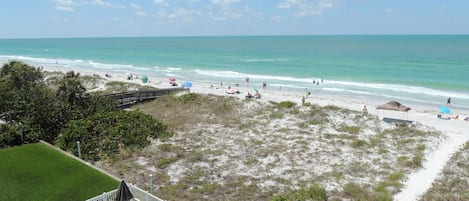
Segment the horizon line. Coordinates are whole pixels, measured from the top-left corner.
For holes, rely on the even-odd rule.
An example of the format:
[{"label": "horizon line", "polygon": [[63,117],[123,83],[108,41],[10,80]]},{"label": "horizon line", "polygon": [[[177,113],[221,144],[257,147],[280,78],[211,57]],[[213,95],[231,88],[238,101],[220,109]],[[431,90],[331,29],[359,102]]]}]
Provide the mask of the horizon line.
[{"label": "horizon line", "polygon": [[8,37],[4,38],[0,38],[0,40],[5,40],[26,39],[84,39],[107,38],[193,38],[202,37],[200,38],[207,37],[272,37],[295,36],[468,36],[469,33],[454,34],[422,33],[417,33],[415,34],[257,34],[235,35],[157,35],[123,36],[81,36],[59,37],[24,37],[12,38]]}]

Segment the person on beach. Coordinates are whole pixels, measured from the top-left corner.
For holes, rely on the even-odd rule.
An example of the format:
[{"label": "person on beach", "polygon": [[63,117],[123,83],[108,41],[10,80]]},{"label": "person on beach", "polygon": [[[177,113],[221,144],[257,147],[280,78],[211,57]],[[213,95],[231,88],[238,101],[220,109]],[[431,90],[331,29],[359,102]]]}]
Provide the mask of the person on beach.
[{"label": "person on beach", "polygon": [[363,113],[365,114],[369,113],[368,112],[366,105],[363,107]]},{"label": "person on beach", "polygon": [[265,88],[266,90],[267,83],[265,82],[264,81],[262,86],[264,90]]},{"label": "person on beach", "polygon": [[305,103],[305,98],[306,97],[302,96],[302,105],[306,104]]},{"label": "person on beach", "polygon": [[451,97],[448,97],[446,106],[449,107],[450,107],[451,101]]}]

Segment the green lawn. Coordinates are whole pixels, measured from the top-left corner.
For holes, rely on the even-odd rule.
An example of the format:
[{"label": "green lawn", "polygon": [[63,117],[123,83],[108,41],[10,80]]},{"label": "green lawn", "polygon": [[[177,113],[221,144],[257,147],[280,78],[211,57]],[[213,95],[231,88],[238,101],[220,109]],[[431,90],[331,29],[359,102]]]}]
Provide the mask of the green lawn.
[{"label": "green lawn", "polygon": [[0,149],[0,201],[27,201],[31,200],[52,201],[74,201],[72,200],[82,201],[118,187],[119,182],[55,150],[43,144],[39,143],[4,149]]}]

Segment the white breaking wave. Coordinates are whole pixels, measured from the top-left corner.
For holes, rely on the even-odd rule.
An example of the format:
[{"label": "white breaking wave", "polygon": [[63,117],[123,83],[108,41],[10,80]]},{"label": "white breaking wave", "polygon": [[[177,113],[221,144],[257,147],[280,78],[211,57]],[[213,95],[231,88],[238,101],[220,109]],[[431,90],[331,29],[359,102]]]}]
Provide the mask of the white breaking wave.
[{"label": "white breaking wave", "polygon": [[270,80],[285,81],[294,82],[313,83],[313,81],[321,80],[319,78],[313,79],[315,78],[297,78],[293,77],[277,76],[261,75],[249,74],[241,73],[233,71],[218,71],[202,70],[196,69],[195,72],[199,74],[213,77],[232,78],[244,78],[248,77],[252,80],[256,79],[260,81]]},{"label": "white breaking wave", "polygon": [[423,87],[391,84],[371,83],[365,83],[353,82],[341,81],[327,80],[327,85],[346,86],[352,86],[362,88],[377,89],[385,91],[389,91],[402,92],[413,94],[423,94],[432,96],[451,97],[462,99],[469,99],[469,95],[460,93],[444,91],[427,88]]},{"label": "white breaking wave", "polygon": [[[355,93],[369,93],[364,91],[375,90],[379,90],[384,94],[387,92],[402,93],[406,93],[412,95],[420,94],[432,96],[443,97],[451,97],[459,99],[469,99],[469,94],[454,92],[445,91],[427,88],[426,87],[410,86],[394,84],[370,83],[355,82],[345,81],[329,80],[325,80],[323,85],[330,87],[328,90],[338,89],[345,90],[349,90],[350,87],[353,87],[366,90],[360,91],[355,91]],[[285,81],[295,83],[301,83],[306,84],[306,86],[312,85],[313,81],[318,81],[322,79],[318,78],[300,78],[280,76],[257,75],[253,74],[248,74],[232,71],[218,71],[202,70],[196,69],[195,72],[199,74],[213,77],[230,78],[243,78],[248,77],[252,80],[258,79],[260,83],[260,81]],[[381,95],[380,93],[375,95]]]}]

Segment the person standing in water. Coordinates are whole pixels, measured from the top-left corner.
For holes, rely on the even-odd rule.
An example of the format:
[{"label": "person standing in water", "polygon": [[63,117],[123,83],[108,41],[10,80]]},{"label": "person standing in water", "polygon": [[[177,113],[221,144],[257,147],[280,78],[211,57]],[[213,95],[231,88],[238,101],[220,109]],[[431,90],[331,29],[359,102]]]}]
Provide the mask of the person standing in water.
[{"label": "person standing in water", "polygon": [[451,103],[451,97],[448,97],[446,106],[449,108]]}]

